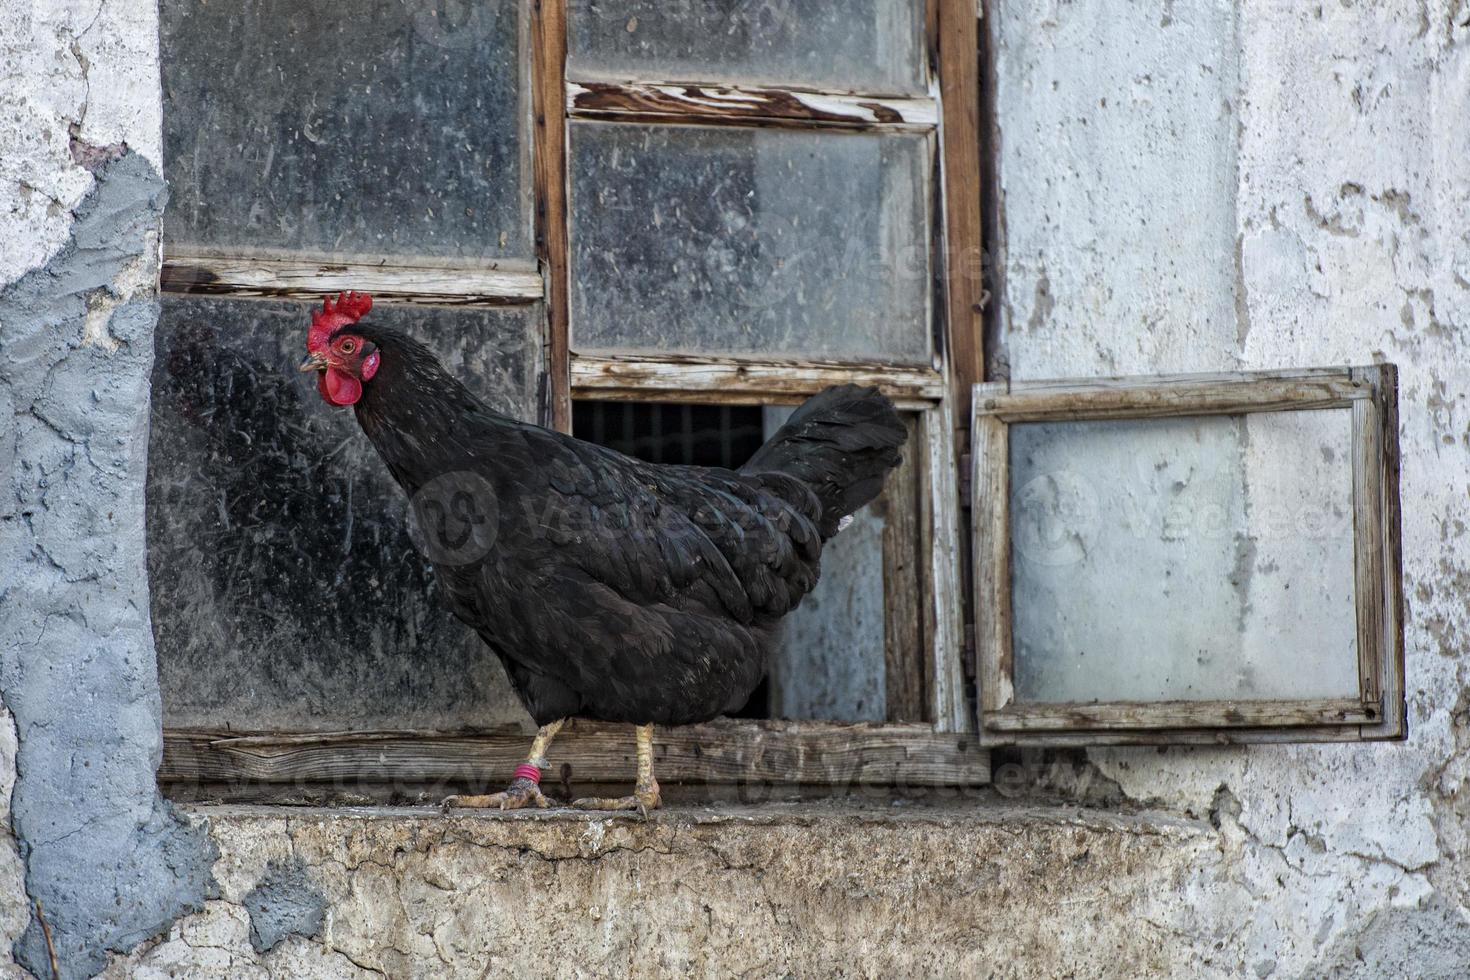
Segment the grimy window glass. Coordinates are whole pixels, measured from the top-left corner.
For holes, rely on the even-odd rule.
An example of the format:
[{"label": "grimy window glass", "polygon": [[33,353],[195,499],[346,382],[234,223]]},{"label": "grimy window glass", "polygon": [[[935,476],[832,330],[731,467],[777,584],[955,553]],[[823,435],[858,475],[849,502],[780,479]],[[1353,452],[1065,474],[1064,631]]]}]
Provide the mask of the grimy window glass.
[{"label": "grimy window glass", "polygon": [[927,366],[931,361],[929,234],[929,143],[924,135],[826,132],[749,128],[574,122],[571,128],[571,341],[573,350],[784,356],[847,361],[876,360]]},{"label": "grimy window glass", "polygon": [[1350,413],[1338,410],[1223,416],[1014,424],[1010,431],[1012,587],[1016,702],[1037,702],[1354,698],[1360,693],[1356,637]]},{"label": "grimy window glass", "polygon": [[351,4],[271,0],[203,3],[198,0],[166,0],[161,6],[166,170],[172,198],[165,219],[165,235],[172,249],[261,249],[494,259],[532,254],[529,155],[524,133],[528,112],[522,5],[508,0],[481,0],[459,7],[426,0],[360,0]]},{"label": "grimy window glass", "polygon": [[[473,632],[446,613],[431,571],[408,537],[405,499],[356,425],[352,412],[324,406],[313,376],[296,372],[311,304],[166,296],[156,339],[146,508],[151,599],[166,726],[283,730],[452,729],[524,720],[498,661]],[[540,308],[473,310],[380,306],[372,314],[375,323],[407,330],[436,350],[448,369],[500,411],[532,418],[541,359]]]},{"label": "grimy window glass", "polygon": [[775,3],[746,0],[569,0],[569,72],[573,77],[618,79],[631,78],[801,86],[832,91],[854,91],[869,94],[916,94],[924,92],[923,4],[906,0],[781,0]]}]

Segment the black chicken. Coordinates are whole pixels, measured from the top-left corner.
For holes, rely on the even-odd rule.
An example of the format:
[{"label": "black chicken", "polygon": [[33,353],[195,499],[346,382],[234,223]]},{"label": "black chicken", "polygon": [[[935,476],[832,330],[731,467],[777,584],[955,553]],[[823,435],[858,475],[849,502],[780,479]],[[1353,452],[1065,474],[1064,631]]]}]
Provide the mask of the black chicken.
[{"label": "black chicken", "polygon": [[421,538],[457,617],[474,628],[500,659],[528,712],[540,727],[526,762],[503,793],[447,800],[462,806],[548,806],[538,786],[547,746],[568,716],[632,723],[637,726],[638,774],[635,793],[626,798],[577,800],[583,808],[643,810],[660,805],[652,767],[652,727],[705,721],[743,705],[766,672],[772,627],[816,585],[823,542],[880,491],[886,473],[899,463],[905,429],[890,401],[872,388],[832,387],[808,400],[741,470],[646,463],[603,447],[499,414],[445,372],[427,348],[396,331],[358,322],[371,308],[370,296],[346,293],[314,315],[302,371],[318,370],[321,395],[332,406],[354,405],[357,421],[412,502]]}]

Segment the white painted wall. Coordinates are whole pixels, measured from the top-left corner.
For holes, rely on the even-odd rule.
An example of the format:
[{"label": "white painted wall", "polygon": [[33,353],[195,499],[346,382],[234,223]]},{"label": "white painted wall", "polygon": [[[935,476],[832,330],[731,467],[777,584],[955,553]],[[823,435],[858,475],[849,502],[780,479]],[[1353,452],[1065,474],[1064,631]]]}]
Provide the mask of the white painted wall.
[{"label": "white painted wall", "polygon": [[1189,890],[1169,920],[1200,940],[1216,930],[1225,952],[1198,956],[1264,975],[1297,975],[1372,920],[1381,933],[1441,908],[1463,926],[1470,901],[1470,698],[1465,694],[1470,655],[1470,93],[1470,6],[1462,0],[1129,0],[1001,0],[991,7],[998,44],[998,105],[1005,218],[1003,339],[1014,379],[1391,362],[1400,365],[1410,741],[1403,745],[1098,751],[1091,757],[1133,797],[1203,813],[1224,786],[1239,804],[1238,820],[1225,808],[1224,844],[1234,855],[1238,887]]}]

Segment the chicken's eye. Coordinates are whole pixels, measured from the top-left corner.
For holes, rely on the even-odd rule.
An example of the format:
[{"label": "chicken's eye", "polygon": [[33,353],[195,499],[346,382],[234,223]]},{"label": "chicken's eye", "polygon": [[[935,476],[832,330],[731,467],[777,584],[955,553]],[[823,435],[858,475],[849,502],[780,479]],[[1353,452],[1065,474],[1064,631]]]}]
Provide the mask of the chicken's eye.
[{"label": "chicken's eye", "polygon": [[340,351],[345,354],[352,354],[356,349],[356,345],[355,341],[349,339],[343,341],[340,345]]}]

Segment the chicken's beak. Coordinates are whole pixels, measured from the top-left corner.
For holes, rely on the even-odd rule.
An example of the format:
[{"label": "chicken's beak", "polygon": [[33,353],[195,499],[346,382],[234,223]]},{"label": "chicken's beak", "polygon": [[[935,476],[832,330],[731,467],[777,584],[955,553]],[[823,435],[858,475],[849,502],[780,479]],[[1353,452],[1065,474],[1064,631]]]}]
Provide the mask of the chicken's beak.
[{"label": "chicken's beak", "polygon": [[325,355],[320,352],[310,352],[299,366],[299,371],[304,372],[325,370],[329,366]]}]

